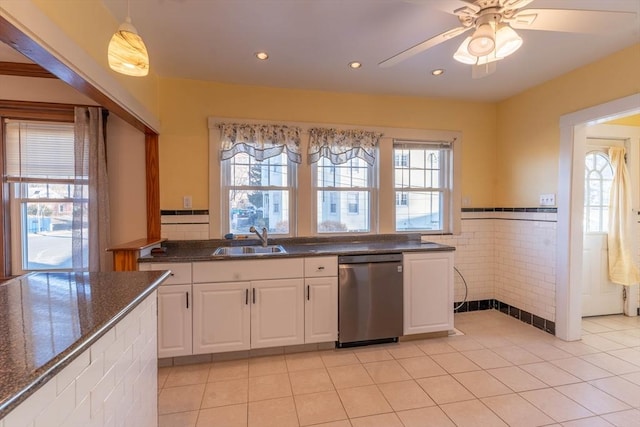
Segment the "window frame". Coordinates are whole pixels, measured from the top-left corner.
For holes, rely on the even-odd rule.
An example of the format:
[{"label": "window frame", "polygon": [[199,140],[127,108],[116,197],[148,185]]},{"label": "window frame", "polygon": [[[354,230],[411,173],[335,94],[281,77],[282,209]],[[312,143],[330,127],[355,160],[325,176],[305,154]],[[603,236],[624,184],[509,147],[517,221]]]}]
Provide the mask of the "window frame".
[{"label": "window frame", "polygon": [[[591,205],[588,189],[588,176],[590,172],[597,172],[601,175],[598,180],[600,184],[600,190],[599,195],[602,202],[603,198],[603,188],[602,169],[598,170],[589,171],[585,163],[585,174],[583,184],[585,188],[583,212],[583,232],[589,234],[608,234],[608,216],[603,215],[604,208],[609,208],[610,196],[606,204]],[[606,160],[608,166],[611,170],[613,179],[613,173],[614,173],[609,156],[605,149],[592,147],[592,148],[587,150],[584,157],[586,164],[586,160],[590,155],[601,156]],[[590,222],[587,220],[591,217],[586,213],[592,208],[599,208],[599,230],[593,230],[589,229]],[[606,223],[607,229],[603,227]]]},{"label": "window frame", "polygon": [[[25,101],[0,100],[0,175],[5,176],[4,127],[4,119],[19,120],[30,120],[74,123],[74,105],[55,103],[49,103]],[[2,203],[0,210],[0,277],[15,275],[12,269],[12,252],[11,248],[13,231],[11,225],[11,207],[9,201],[9,185],[3,180],[0,184],[0,199]]]},{"label": "window frame", "polygon": [[[456,173],[459,169],[459,144],[456,139],[452,141],[442,140],[412,140],[394,139],[392,146],[392,170],[393,180],[392,189],[396,202],[398,194],[408,194],[406,199],[410,199],[409,194],[413,192],[436,192],[441,194],[442,224],[442,229],[421,229],[399,230],[397,226],[397,211],[399,206],[409,206],[408,200],[406,205],[394,203],[393,218],[393,225],[395,233],[418,233],[426,235],[459,234],[460,230],[460,192],[459,185],[453,185],[457,182]],[[395,178],[397,169],[409,169],[408,154],[405,161],[397,161],[396,149],[400,150],[404,147],[406,149],[439,149],[440,153],[439,172],[440,187],[397,187]],[[426,163],[425,170],[429,170]],[[400,156],[403,160],[406,156]]]},{"label": "window frame", "polygon": [[[224,234],[232,233],[229,218],[229,211],[230,207],[229,196],[231,189],[235,188],[241,191],[255,191],[286,190],[288,193],[289,215],[289,233],[281,233],[269,232],[269,235],[283,238],[295,236],[297,228],[296,217],[296,195],[298,187],[297,182],[298,165],[292,161],[283,153],[287,160],[287,186],[257,186],[253,185],[241,186],[231,186],[231,165],[236,156],[229,159],[220,161],[220,183],[221,205],[221,229]],[[250,236],[251,234],[248,229],[245,233],[233,233],[237,235]],[[274,202],[269,198],[269,204]],[[278,209],[281,210],[281,205]]]},{"label": "window frame", "polygon": [[[414,232],[395,232],[395,212],[390,207],[395,205],[393,182],[394,161],[392,144],[394,140],[411,141],[453,141],[452,168],[451,184],[452,188],[451,209],[449,216],[450,229],[438,234],[446,235],[450,234],[459,235],[461,231],[461,217],[462,193],[461,182],[463,143],[462,131],[438,130],[347,124],[343,123],[258,120],[234,117],[208,116],[209,151],[208,202],[210,219],[208,228],[210,238],[223,237],[225,232],[217,215],[225,209],[220,205],[223,200],[220,178],[220,150],[221,138],[217,123],[224,122],[296,126],[302,129],[300,149],[303,159],[297,168],[297,196],[292,211],[297,219],[296,230],[290,229],[292,236],[317,236],[317,195],[312,192],[315,180],[312,164],[308,160],[309,129],[313,127],[333,128],[339,130],[362,130],[382,133],[376,157],[375,190],[371,195],[370,205],[371,207],[370,232],[365,234],[414,234]],[[337,233],[338,236],[352,235],[349,233]],[[331,237],[330,233],[322,233],[321,236]]]},{"label": "window frame", "polygon": [[[318,181],[318,163],[311,164],[311,205],[312,231],[315,236],[325,236],[364,235],[377,234],[379,229],[378,219],[377,215],[378,211],[379,175],[379,149],[376,149],[376,159],[374,165],[370,165],[361,159],[357,159],[367,166],[367,177],[368,187],[338,187],[334,186],[320,187],[317,185]],[[331,199],[331,194],[345,192],[348,201],[349,193],[368,192],[369,198],[369,210],[368,215],[369,231],[322,232],[318,231],[318,195],[319,191],[326,191]],[[353,214],[350,210],[349,204],[347,201],[347,215],[360,215],[362,201],[358,198],[357,206],[358,212]],[[340,197],[336,199],[336,208],[339,203]],[[336,164],[331,166],[335,168]],[[358,168],[358,174],[361,168]]]},{"label": "window frame", "polygon": [[[39,271],[79,271],[72,268],[53,268],[35,269],[23,268],[28,262],[28,246],[23,245],[23,237],[27,238],[28,232],[27,217],[23,217],[23,210],[27,210],[27,204],[39,202],[50,204],[75,203],[77,202],[88,203],[88,198],[76,199],[72,197],[61,197],[35,198],[22,196],[22,188],[15,190],[24,185],[35,184],[58,185],[74,185],[80,183],[88,186],[88,178],[79,181],[73,178],[12,177],[7,175],[7,142],[5,138],[7,121],[18,122],[28,122],[73,125],[74,119],[72,115],[64,114],[65,109],[61,107],[59,112],[53,115],[41,114],[34,112],[26,116],[0,116],[0,139],[2,151],[0,166],[2,173],[2,193],[3,207],[2,211],[3,229],[3,246],[4,252],[9,254],[6,258],[4,268],[5,272],[9,272],[13,275],[19,275]],[[81,270],[88,271],[88,266]],[[88,190],[82,193],[88,195]],[[74,107],[70,107],[72,113]]]}]

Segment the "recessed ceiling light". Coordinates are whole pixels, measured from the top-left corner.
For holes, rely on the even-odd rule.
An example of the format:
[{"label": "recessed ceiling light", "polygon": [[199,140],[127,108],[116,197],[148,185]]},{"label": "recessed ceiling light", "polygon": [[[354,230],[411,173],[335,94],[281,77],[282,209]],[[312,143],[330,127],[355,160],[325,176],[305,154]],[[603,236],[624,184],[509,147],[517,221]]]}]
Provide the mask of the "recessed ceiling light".
[{"label": "recessed ceiling light", "polygon": [[443,69],[436,69],[431,72],[431,74],[434,76],[439,76],[443,74],[444,74],[445,70]]},{"label": "recessed ceiling light", "polygon": [[256,52],[255,54],[256,58],[260,59],[261,60],[267,60],[269,57],[268,53],[264,52]]},{"label": "recessed ceiling light", "polygon": [[354,69],[358,69],[362,67],[362,63],[361,63],[357,61],[353,61],[348,64],[350,68]]}]

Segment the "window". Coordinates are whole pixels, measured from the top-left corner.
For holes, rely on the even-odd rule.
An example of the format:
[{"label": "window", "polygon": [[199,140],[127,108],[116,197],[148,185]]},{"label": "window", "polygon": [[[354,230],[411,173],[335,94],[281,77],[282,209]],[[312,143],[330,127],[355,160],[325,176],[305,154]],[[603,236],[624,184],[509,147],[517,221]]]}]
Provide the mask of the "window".
[{"label": "window", "polygon": [[366,233],[371,232],[372,213],[370,208],[375,188],[373,184],[374,168],[360,159],[354,158],[343,163],[334,165],[328,158],[322,158],[313,166],[317,206],[317,233],[330,233],[353,232]]},{"label": "window", "polygon": [[[74,178],[74,123],[60,123],[5,120],[5,181],[8,185],[10,202],[12,237],[13,274],[36,270],[72,269],[72,244],[73,236],[72,225],[74,205],[88,205],[88,177],[81,178],[80,186]],[[86,214],[82,219],[83,236],[87,235],[88,220]],[[88,243],[85,237],[80,243],[86,248]],[[83,258],[82,265],[86,268],[88,260]],[[86,249],[81,252],[86,255]]]},{"label": "window", "polygon": [[278,234],[287,235],[291,233],[292,225],[292,210],[295,184],[296,164],[290,161],[285,153],[259,161],[249,154],[245,153],[239,153],[227,160],[222,160],[222,171],[223,195],[227,201],[226,229],[235,234],[247,234],[251,226],[258,228],[266,227],[270,234]]},{"label": "window", "polygon": [[585,232],[595,232],[608,233],[608,224],[609,202],[613,176],[613,170],[608,157],[605,153],[597,151],[592,151],[586,154],[585,163],[585,189],[584,224]]},{"label": "window", "polygon": [[431,142],[407,142],[395,141],[394,146],[394,157],[395,161],[394,184],[396,197],[395,222],[396,231],[405,232],[421,231],[426,232],[441,232],[450,231],[450,224],[452,181],[452,143]]}]

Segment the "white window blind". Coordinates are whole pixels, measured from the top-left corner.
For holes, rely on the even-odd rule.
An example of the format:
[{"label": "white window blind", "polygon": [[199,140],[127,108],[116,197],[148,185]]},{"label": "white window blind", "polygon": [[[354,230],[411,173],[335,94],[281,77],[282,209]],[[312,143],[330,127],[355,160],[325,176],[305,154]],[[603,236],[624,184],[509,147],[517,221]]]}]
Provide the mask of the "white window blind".
[{"label": "white window blind", "polygon": [[[44,122],[7,120],[5,124],[6,168],[7,181],[25,181],[43,179],[65,180],[74,178],[74,123],[52,123]],[[88,159],[84,159],[86,165]]]}]

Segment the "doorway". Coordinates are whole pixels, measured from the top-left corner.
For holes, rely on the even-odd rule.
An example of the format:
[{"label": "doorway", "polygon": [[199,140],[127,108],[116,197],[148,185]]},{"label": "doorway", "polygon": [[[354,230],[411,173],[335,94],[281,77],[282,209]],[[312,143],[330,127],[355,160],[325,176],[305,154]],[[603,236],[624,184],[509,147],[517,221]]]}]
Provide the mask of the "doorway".
[{"label": "doorway", "polygon": [[[565,115],[560,118],[560,151],[558,197],[557,269],[556,286],[556,335],[563,340],[571,341],[581,339],[583,261],[583,235],[582,218],[584,214],[584,184],[586,145],[589,127],[599,123],[634,114],[640,113],[640,93]],[[640,141],[640,132],[631,138],[636,141]],[[637,170],[632,180],[638,182]],[[630,160],[640,163],[635,152],[635,159]],[[620,135],[606,135],[615,138]],[[637,199],[633,207],[637,209]]]},{"label": "doorway", "polygon": [[[612,147],[624,148],[628,154],[632,154],[631,140],[627,138],[609,138],[605,136],[615,131],[610,125],[594,125],[587,128],[586,150],[584,166],[585,170],[584,216],[583,229],[583,268],[582,291],[582,317],[618,314],[622,314],[624,310],[624,303],[623,286],[610,281],[608,271],[608,242],[609,220],[609,205],[614,171],[611,164],[608,151]],[[638,183],[634,182],[634,189],[637,195]],[[635,169],[634,164],[627,164],[628,168]],[[618,129],[624,133],[625,129]]]}]

